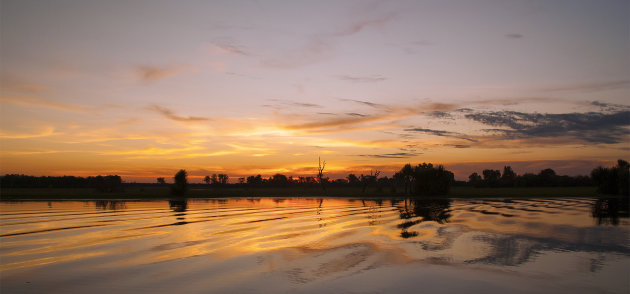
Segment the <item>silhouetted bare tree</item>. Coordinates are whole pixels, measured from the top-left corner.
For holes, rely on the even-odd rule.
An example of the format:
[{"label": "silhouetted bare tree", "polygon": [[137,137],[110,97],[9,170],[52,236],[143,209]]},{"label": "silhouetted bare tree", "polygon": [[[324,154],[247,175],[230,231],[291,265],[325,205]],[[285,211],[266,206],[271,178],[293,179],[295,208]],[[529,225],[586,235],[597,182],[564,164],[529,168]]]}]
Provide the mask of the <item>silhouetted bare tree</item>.
[{"label": "silhouetted bare tree", "polygon": [[318,169],[318,173],[317,178],[318,178],[323,190],[326,191],[325,181],[326,183],[328,180],[328,178],[324,178],[324,170],[326,165],[326,161],[321,162],[321,158],[318,157],[319,162]]}]

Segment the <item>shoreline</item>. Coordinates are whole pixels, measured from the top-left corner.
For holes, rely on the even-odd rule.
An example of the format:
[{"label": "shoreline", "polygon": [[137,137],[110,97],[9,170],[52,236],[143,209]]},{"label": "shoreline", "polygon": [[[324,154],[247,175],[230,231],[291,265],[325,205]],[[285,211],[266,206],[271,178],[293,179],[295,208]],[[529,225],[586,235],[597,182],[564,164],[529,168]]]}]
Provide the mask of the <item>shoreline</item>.
[{"label": "shoreline", "polygon": [[350,189],[346,187],[331,189],[325,192],[320,189],[282,188],[254,188],[250,189],[234,188],[213,188],[191,189],[185,197],[170,195],[168,187],[130,188],[123,191],[111,193],[98,192],[92,189],[77,188],[73,189],[51,188],[24,188],[0,189],[0,201],[45,200],[124,200],[128,201],[193,199],[250,198],[263,198],[267,197],[280,198],[337,198],[370,199],[439,198],[457,199],[486,198],[492,199],[547,198],[598,198],[602,197],[611,198],[623,196],[597,194],[596,187],[528,187],[492,188],[452,187],[450,192],[446,195],[434,196],[424,196],[406,195],[402,193],[394,193],[385,190],[381,191],[369,190],[362,194],[360,189]]}]

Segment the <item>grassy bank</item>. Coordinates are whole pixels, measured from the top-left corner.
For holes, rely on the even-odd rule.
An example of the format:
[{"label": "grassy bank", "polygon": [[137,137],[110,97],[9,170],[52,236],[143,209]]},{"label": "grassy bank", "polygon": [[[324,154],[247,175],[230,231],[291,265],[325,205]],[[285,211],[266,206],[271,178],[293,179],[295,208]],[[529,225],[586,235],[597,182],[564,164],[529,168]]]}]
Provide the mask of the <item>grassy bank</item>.
[{"label": "grassy bank", "polygon": [[[282,188],[267,187],[251,188],[235,187],[215,188],[194,188],[189,190],[186,197],[191,198],[251,197],[318,197],[322,196],[339,197],[364,197],[375,198],[406,197],[401,193],[392,193],[389,188],[381,191],[369,189],[363,194],[360,187],[329,187],[325,193],[320,187],[296,187]],[[151,186],[149,187],[128,187],[123,191],[112,193],[99,192],[93,189],[26,188],[8,189],[0,189],[0,199],[5,200],[34,199],[157,199],[172,198],[169,186]],[[523,188],[489,188],[453,187],[447,197],[458,198],[522,198],[545,197],[592,197],[597,196],[596,187],[545,187]]]}]

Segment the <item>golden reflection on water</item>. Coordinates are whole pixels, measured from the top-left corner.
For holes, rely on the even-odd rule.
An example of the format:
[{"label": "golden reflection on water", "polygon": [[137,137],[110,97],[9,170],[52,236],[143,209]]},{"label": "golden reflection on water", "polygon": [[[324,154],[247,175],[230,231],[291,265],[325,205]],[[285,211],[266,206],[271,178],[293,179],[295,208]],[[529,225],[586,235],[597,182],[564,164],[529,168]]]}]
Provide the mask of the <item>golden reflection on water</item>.
[{"label": "golden reflection on water", "polygon": [[[37,292],[45,288],[54,292],[86,292],[85,280],[104,287],[102,292],[117,287],[133,289],[175,290],[169,281],[186,280],[185,292],[265,292],[291,291],[306,292],[357,290],[377,279],[384,283],[367,290],[386,293],[395,288],[408,289],[410,283],[419,278],[426,284],[436,286],[453,275],[464,276],[455,280],[471,287],[485,285],[498,292],[505,287],[531,293],[532,284],[547,287],[552,282],[567,286],[553,289],[557,292],[602,290],[623,293],[629,290],[626,280],[630,261],[630,243],[627,201],[608,202],[594,199],[468,200],[432,199],[370,200],[329,198],[256,198],[158,201],[44,201],[0,202],[0,286],[7,291]],[[453,290],[447,282],[436,290]],[[405,275],[417,277],[401,281]]]}]

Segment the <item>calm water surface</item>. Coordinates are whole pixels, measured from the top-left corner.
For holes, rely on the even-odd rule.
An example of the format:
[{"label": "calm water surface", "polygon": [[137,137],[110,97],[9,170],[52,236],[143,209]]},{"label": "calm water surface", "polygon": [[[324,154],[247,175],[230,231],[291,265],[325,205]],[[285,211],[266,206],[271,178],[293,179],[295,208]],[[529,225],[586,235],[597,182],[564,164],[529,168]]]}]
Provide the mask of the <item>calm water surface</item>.
[{"label": "calm water surface", "polygon": [[289,199],[258,198],[173,201],[51,201],[0,202],[0,293],[165,293],[454,293],[630,293],[630,229],[627,201],[583,199],[481,200],[375,200],[295,198]]}]

